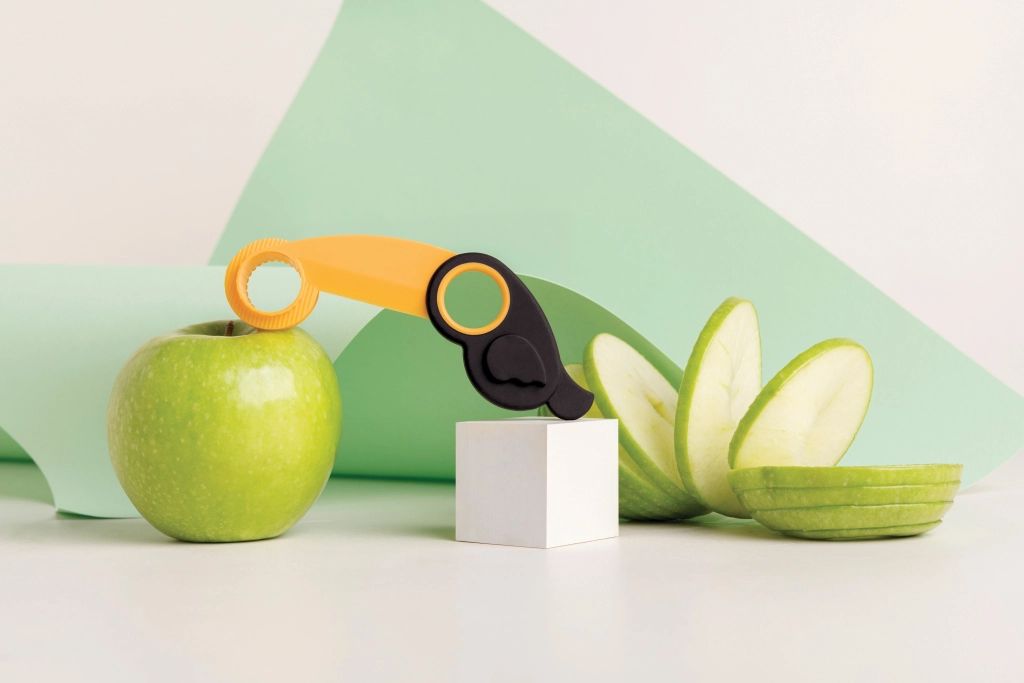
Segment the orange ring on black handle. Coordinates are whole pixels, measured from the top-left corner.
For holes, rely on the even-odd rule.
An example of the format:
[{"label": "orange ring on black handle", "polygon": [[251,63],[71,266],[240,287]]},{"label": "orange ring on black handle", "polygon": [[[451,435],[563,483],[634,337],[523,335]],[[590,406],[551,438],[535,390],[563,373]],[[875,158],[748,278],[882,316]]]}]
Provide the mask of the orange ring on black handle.
[{"label": "orange ring on black handle", "polygon": [[[281,247],[289,243],[285,239],[267,238],[252,242],[239,251],[228,265],[225,276],[225,293],[230,306],[240,319],[256,328],[268,330],[286,329],[299,324],[312,312],[318,300],[319,290],[308,281],[301,262],[290,257]],[[299,275],[301,282],[297,297],[288,305],[275,311],[265,311],[255,306],[248,294],[249,281],[254,271],[260,266],[270,262],[282,262],[292,267]]]},{"label": "orange ring on black handle", "polygon": [[[451,257],[439,266],[430,279],[426,294],[426,305],[429,320],[443,337],[462,347],[464,365],[468,380],[484,398],[501,407],[514,410],[529,410],[547,404],[553,414],[563,419],[575,419],[584,415],[593,403],[593,395],[572,381],[562,364],[553,330],[537,300],[520,278],[498,259],[483,253],[462,253]],[[483,327],[469,328],[455,323],[444,307],[444,294],[447,286],[459,273],[484,272],[500,284],[505,304],[496,319]]]},{"label": "orange ring on black handle", "polygon": [[[457,265],[444,274],[437,287],[436,302],[438,312],[444,322],[453,329],[462,334],[475,336],[485,334],[494,330],[504,321],[508,314],[511,304],[511,297],[508,283],[494,267],[485,264],[476,262],[468,262]],[[467,272],[477,272],[487,275],[498,285],[503,301],[502,306],[496,317],[488,324],[477,327],[467,327],[454,320],[447,309],[445,299],[447,288],[454,279]]]}]

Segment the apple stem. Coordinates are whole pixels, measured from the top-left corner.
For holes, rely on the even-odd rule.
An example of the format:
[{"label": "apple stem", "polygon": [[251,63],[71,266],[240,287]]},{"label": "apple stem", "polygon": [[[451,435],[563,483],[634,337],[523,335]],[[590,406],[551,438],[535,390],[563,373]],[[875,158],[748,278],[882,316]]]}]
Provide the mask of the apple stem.
[{"label": "apple stem", "polygon": [[230,337],[233,335],[234,327],[234,321],[229,321],[226,323],[225,336]]}]

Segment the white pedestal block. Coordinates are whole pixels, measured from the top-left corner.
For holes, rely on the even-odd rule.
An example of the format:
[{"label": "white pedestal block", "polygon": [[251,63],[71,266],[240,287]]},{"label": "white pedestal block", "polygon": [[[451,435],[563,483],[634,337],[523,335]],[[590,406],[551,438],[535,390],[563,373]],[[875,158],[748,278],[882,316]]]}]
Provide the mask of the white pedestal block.
[{"label": "white pedestal block", "polygon": [[456,539],[460,541],[545,548],[618,536],[618,425],[616,420],[586,419],[569,422],[547,418],[522,418],[490,421],[462,422],[456,424]]}]

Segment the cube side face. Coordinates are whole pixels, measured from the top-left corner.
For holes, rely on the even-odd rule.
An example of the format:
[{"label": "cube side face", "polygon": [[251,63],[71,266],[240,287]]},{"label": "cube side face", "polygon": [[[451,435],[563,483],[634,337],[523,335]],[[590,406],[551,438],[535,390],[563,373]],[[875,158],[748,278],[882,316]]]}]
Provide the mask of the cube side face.
[{"label": "cube side face", "polygon": [[482,422],[464,422],[456,424],[456,540],[474,542],[544,548],[546,544],[546,520],[547,516],[546,421],[516,420]]},{"label": "cube side face", "polygon": [[618,421],[609,419],[589,419],[572,422],[554,423],[547,427],[547,450],[548,490],[546,547],[556,546],[614,537],[619,534],[618,488]]}]

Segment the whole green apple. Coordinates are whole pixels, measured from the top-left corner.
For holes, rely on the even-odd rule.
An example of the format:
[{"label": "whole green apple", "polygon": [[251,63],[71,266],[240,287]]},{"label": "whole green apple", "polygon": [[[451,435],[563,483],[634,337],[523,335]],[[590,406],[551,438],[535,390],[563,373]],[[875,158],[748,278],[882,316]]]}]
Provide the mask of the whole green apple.
[{"label": "whole green apple", "polygon": [[279,536],[300,519],[318,497],[330,475],[341,428],[341,400],[332,361],[312,337],[298,328],[282,331],[261,331],[239,321],[219,321],[194,325],[149,341],[128,361],[116,380],[108,409],[108,437],[113,466],[125,492],[142,515],[161,532],[181,540],[204,542],[248,541]]}]

